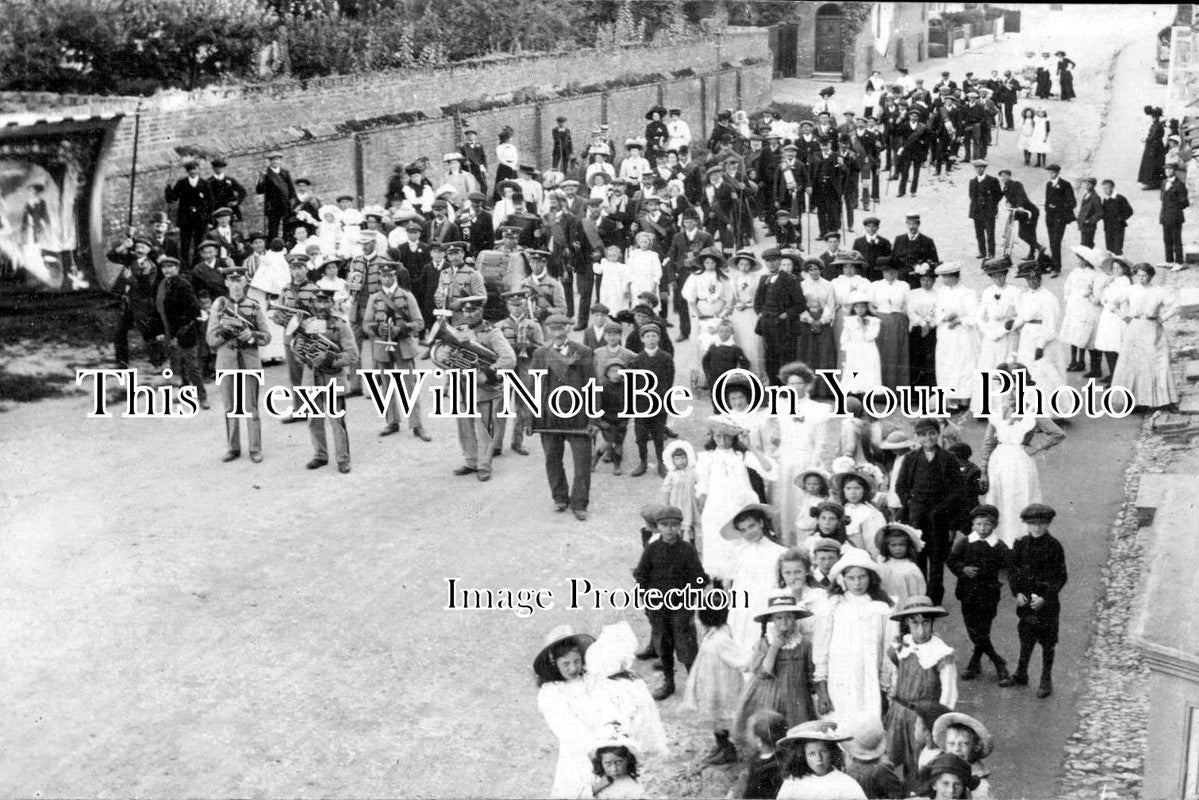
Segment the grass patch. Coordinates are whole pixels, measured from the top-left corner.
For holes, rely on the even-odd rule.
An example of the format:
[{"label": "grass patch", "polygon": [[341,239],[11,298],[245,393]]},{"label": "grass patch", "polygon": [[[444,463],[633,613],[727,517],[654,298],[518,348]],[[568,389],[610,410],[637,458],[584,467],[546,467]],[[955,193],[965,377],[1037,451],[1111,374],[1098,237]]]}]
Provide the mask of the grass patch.
[{"label": "grass patch", "polygon": [[74,376],[61,374],[37,375],[12,373],[0,368],[0,400],[19,402],[33,402],[49,397],[60,397],[65,386],[74,384]]}]

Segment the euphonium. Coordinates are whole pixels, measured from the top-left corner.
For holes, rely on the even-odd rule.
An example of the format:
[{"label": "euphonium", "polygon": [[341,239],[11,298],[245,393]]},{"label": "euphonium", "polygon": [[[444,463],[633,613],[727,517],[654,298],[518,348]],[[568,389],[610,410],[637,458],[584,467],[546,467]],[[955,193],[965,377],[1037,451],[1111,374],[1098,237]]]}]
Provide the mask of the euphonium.
[{"label": "euphonium", "polygon": [[291,340],[292,351],[298,360],[307,366],[315,368],[324,366],[328,355],[336,356],[341,354],[341,347],[326,335],[328,329],[326,320],[313,318],[300,325]]},{"label": "euphonium", "polygon": [[449,370],[463,370],[478,369],[488,372],[498,359],[498,354],[481,343],[462,336],[451,327],[446,316],[439,315],[439,319],[430,332],[426,342],[429,349],[427,356],[436,366]]}]

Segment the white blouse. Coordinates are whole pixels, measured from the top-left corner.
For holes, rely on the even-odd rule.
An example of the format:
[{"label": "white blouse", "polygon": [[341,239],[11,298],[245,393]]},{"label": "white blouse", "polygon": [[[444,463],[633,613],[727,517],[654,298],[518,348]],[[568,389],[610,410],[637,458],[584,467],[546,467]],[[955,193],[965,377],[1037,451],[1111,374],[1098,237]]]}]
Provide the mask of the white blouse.
[{"label": "white blouse", "polygon": [[876,314],[906,313],[908,298],[912,288],[905,282],[900,281],[877,280],[870,284],[870,298],[874,310]]},{"label": "white blouse", "polygon": [[513,169],[517,168],[519,161],[519,155],[516,146],[510,142],[497,144],[496,149],[496,154],[498,162]]},{"label": "white blouse", "polygon": [[923,325],[936,326],[935,314],[937,303],[937,295],[936,291],[920,288],[910,290],[907,299],[907,313],[909,317],[910,327],[914,329]]}]

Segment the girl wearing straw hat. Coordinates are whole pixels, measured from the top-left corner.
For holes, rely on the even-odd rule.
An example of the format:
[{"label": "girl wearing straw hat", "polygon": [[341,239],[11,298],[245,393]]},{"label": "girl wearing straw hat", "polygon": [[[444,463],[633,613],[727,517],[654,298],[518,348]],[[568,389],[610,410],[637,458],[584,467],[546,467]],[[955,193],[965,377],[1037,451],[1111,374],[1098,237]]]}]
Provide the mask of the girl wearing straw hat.
[{"label": "girl wearing straw hat", "polygon": [[840,345],[844,358],[840,381],[846,392],[853,394],[864,394],[882,385],[881,362],[877,341],[880,330],[880,320],[871,313],[869,293],[865,290],[853,290],[846,301],[849,313],[842,323]]},{"label": "girl wearing straw hat", "polygon": [[853,738],[850,734],[837,732],[837,723],[830,720],[818,720],[793,727],[779,742],[780,750],[778,755],[785,779],[777,797],[781,800],[866,800],[866,795],[859,784],[842,771],[845,758],[840,744]]},{"label": "girl wearing straw hat", "polygon": [[713,416],[708,419],[709,440],[704,450],[696,459],[696,496],[701,506],[699,539],[704,570],[717,580],[730,578],[737,548],[734,542],[739,538],[734,530],[730,536],[723,536],[722,531],[745,505],[761,499],[753,484],[755,476],[763,483],[777,479],[775,463],[762,452],[747,448],[745,431],[727,416]]},{"label": "girl wearing straw hat", "polygon": [[970,716],[958,711],[940,715],[933,725],[932,738],[940,753],[946,753],[957,756],[969,764],[972,776],[978,780],[978,786],[972,790],[970,795],[973,800],[989,800],[992,796],[990,783],[988,779],[990,772],[982,761],[993,752],[994,743],[992,736],[981,722]]},{"label": "girl wearing straw hat", "polygon": [[814,719],[816,715],[812,700],[811,680],[813,670],[810,641],[804,638],[798,621],[812,616],[813,612],[800,603],[789,589],[776,589],[753,618],[761,625],[761,634],[750,665],[751,674],[744,690],[733,731],[737,742],[744,744],[748,739],[748,721],[757,711],[770,710],[782,714],[789,727]]},{"label": "girl wearing straw hat", "polygon": [[933,603],[927,596],[914,596],[906,599],[890,618],[905,624],[909,632],[897,638],[898,646],[887,654],[896,667],[895,683],[885,722],[889,744],[889,757],[893,764],[903,767],[905,777],[910,781],[917,774],[919,754],[927,741],[916,735],[920,716],[916,710],[920,702],[936,702],[951,710],[957,701],[957,675],[953,649],[933,633],[935,619],[948,615],[945,609]]},{"label": "girl wearing straw hat", "polygon": [[552,798],[575,798],[592,790],[592,767],[588,751],[606,731],[608,723],[615,719],[614,709],[591,690],[591,686],[583,678],[585,652],[595,640],[592,636],[575,632],[571,626],[563,625],[552,629],[533,663],[539,686],[537,705],[547,724],[560,741],[554,781],[548,794]]},{"label": "girl wearing straw hat", "polygon": [[830,595],[824,620],[818,630],[814,653],[818,713],[835,712],[840,715],[866,712],[882,717],[882,693],[885,688],[888,674],[885,656],[888,643],[897,639],[898,626],[890,620],[891,602],[881,588],[881,577],[878,566],[865,550],[848,546],[830,572]]}]

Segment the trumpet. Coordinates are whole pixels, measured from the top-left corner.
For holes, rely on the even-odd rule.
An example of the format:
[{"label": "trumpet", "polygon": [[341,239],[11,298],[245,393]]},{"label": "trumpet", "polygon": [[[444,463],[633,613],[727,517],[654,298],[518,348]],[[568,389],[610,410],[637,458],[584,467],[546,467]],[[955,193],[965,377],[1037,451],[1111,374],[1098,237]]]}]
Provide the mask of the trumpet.
[{"label": "trumpet", "polygon": [[310,312],[301,308],[288,306],[281,303],[270,302],[268,306],[267,310],[271,312],[281,312],[287,315],[289,321],[294,317],[299,316],[301,319],[312,314]]}]

